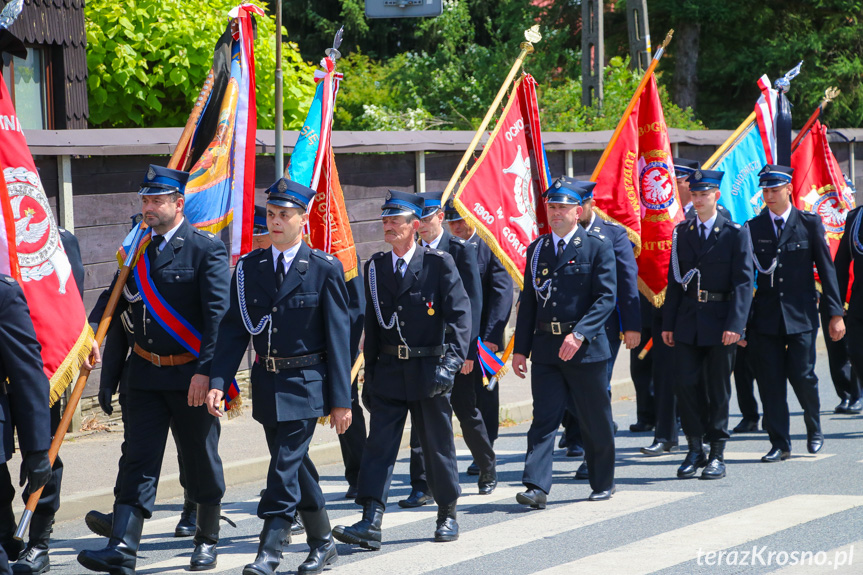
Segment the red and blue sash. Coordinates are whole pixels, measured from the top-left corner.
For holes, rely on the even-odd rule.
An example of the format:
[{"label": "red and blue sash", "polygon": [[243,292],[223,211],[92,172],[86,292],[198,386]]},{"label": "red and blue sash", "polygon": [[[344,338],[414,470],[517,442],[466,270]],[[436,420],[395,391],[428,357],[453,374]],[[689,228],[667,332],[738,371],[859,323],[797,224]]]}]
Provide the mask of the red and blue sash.
[{"label": "red and blue sash", "polygon": [[[137,251],[137,261],[133,269],[133,275],[139,292],[148,310],[160,325],[179,343],[196,357],[199,357],[201,342],[201,334],[178,313],[159,293],[150,275],[150,262],[145,253],[151,238],[148,234],[141,243]],[[229,386],[226,393],[226,410],[230,410],[242,404],[239,385],[234,379]]]}]

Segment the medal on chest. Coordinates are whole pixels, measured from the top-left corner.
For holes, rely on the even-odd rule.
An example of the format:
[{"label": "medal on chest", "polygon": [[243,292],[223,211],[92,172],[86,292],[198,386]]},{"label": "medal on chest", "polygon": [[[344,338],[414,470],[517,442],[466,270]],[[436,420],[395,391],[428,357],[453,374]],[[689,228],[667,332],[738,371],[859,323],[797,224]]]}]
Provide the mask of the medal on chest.
[{"label": "medal on chest", "polygon": [[429,301],[431,302],[427,302],[427,309],[428,307],[427,313],[430,317],[435,315],[435,311],[433,307],[433,302]]}]

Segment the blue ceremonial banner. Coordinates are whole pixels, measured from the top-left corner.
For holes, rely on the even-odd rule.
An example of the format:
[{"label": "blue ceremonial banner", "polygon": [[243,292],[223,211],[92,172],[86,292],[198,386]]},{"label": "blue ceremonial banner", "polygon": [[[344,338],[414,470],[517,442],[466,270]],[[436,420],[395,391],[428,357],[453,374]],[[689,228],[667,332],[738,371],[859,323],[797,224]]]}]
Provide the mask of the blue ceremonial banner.
[{"label": "blue ceremonial banner", "polygon": [[759,185],[758,173],[764,165],[768,163],[762,137],[759,132],[757,123],[753,121],[740,137],[737,142],[711,169],[725,172],[721,183],[719,203],[728,209],[734,222],[742,224],[759,213],[764,206]]},{"label": "blue ceremonial banner", "polygon": [[299,136],[290,160],[289,169],[289,179],[308,187],[312,187],[312,181],[318,154],[322,123],[322,116],[324,82],[319,82],[304,124]]}]

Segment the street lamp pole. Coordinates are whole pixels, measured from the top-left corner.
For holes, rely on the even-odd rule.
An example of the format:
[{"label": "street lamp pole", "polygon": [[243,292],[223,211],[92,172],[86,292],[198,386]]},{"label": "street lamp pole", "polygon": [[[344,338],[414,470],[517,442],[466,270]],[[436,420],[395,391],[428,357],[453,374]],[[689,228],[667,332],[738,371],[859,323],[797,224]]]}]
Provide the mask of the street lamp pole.
[{"label": "street lamp pole", "polygon": [[276,55],[275,78],[275,173],[276,180],[284,176],[283,122],[284,111],[283,108],[283,84],[282,61],[282,0],[277,0],[276,5]]}]

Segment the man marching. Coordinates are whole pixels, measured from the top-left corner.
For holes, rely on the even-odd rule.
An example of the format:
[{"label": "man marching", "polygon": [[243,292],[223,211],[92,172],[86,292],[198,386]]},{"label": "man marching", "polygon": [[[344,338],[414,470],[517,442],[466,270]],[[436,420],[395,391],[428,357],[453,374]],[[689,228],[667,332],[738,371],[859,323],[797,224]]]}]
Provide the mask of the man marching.
[{"label": "man marching", "polygon": [[[211,233],[195,229],[184,216],[187,173],[151,165],[139,192],[144,220],[151,230],[123,290],[133,316],[134,344],[127,385],[127,448],[123,479],[114,505],[111,536],[105,549],[83,550],[77,560],[87,569],[115,574],[134,574],[144,520],[152,515],[166,441],[172,422],[184,463],[189,497],[197,506],[195,548],[190,561],[191,571],[215,568],[221,506],[225,485],[218,445],[220,422],[209,414],[203,404],[209,389],[209,376],[219,322],[228,307],[229,269],[225,245]],[[118,323],[123,310],[119,305],[113,321]]]},{"label": "man marching", "polygon": [[390,191],[382,208],[384,238],[393,251],[374,254],[366,264],[365,365],[365,382],[362,392],[363,403],[370,412],[369,433],[359,474],[357,503],[363,506],[362,520],[351,526],[335,526],[334,536],[340,541],[375,550],[381,548],[381,524],[400,441],[408,412],[419,430],[430,490],[438,506],[435,542],[455,541],[458,537],[456,506],[460,492],[452,424],[450,397],[455,377],[465,360],[470,333],[470,303],[450,253],[417,245],[414,240],[424,205],[423,199],[415,194]]},{"label": "man marching", "polygon": [[[663,342],[674,349],[675,389],[689,451],[677,472],[679,478],[691,478],[703,466],[702,479],[718,479],[725,476],[724,447],[728,437],[728,418],[731,382],[737,343],[743,334],[752,299],[753,271],[749,231],[728,219],[716,209],[723,172],[695,170],[690,182],[691,197],[697,215],[678,224],[674,232],[667,293],[663,311]],[[709,458],[703,449],[704,438],[710,443]]]},{"label": "man marching", "polygon": [[822,287],[822,312],[831,318],[828,326],[830,337],[835,341],[841,340],[845,332],[843,300],[840,296],[835,270],[825,238],[823,223],[818,215],[796,209],[791,202],[793,168],[767,164],[759,174],[766,209],[747,222],[753,242],[754,263],[758,273],[748,337],[755,362],[756,378],[763,404],[764,426],[770,437],[771,449],[761,460],[769,463],[789,459],[791,450],[789,413],[787,402],[787,381],[791,384],[803,409],[807,435],[807,450],[815,454],[822,448],[824,439],[820,423],[820,403],[815,372],[816,338],[819,321],[819,308],[813,268],[817,268]]},{"label": "man marching", "polygon": [[532,360],[531,382],[534,418],[529,431],[523,482],[527,490],[516,497],[519,503],[538,509],[545,509],[552,481],[552,461],[555,433],[561,422],[568,398],[574,405],[582,433],[591,489],[590,501],[609,500],[614,492],[614,436],[610,400],[607,388],[607,364],[611,355],[605,333],[605,324],[614,307],[617,290],[615,259],[612,243],[604,234],[579,226],[579,219],[583,213],[582,197],[592,191],[594,183],[558,180],[544,193],[551,233],[540,237],[528,248],[523,290],[517,318],[512,371],[522,379],[526,376],[528,355]]},{"label": "man marching", "polygon": [[343,434],[351,423],[351,412],[348,297],[341,262],[329,254],[309,248],[302,240],[302,231],[308,219],[306,209],[316,193],[311,189],[283,178],[268,188],[267,221],[272,248],[254,250],[239,261],[233,277],[230,308],[220,327],[206,404],[211,414],[221,418],[220,403],[239,366],[251,336],[257,356],[251,374],[253,417],[263,425],[271,457],[266,487],[258,506],[258,516],[264,520],[256,560],[244,568],[243,575],[273,575],[280,564],[283,544],[290,541],[291,523],[297,512],[302,516],[311,550],[306,561],[298,567],[299,574],[320,573],[338,557],[317,472],[307,453],[318,418],[327,415],[339,434]]}]

